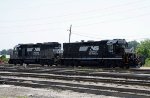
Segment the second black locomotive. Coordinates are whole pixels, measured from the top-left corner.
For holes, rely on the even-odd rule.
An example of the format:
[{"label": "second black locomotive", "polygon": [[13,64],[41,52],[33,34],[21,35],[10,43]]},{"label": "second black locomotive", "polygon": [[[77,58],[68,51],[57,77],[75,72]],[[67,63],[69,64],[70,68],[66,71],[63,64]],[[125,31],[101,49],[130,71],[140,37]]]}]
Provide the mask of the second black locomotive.
[{"label": "second black locomotive", "polygon": [[115,39],[113,40],[108,40],[94,41],[84,42],[68,43],[64,43],[63,46],[63,58],[61,59],[62,63],[62,64],[67,65],[72,65],[76,66],[81,65],[81,66],[88,65],[95,65],[101,67],[128,67],[126,68],[138,66],[138,62],[135,54],[131,49],[127,49],[128,45],[128,43],[124,40],[126,39]]}]

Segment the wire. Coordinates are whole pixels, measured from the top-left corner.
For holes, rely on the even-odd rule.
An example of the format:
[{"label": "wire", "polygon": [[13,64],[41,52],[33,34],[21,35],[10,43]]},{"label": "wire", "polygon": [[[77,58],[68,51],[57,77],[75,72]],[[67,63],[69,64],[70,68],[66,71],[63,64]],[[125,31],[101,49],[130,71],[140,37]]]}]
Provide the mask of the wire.
[{"label": "wire", "polygon": [[[81,34],[76,33],[72,33],[72,34],[83,37],[91,38],[94,39],[92,38],[102,40],[109,39],[111,38],[102,38],[89,36]],[[150,38],[144,38],[146,37],[142,38],[135,38],[137,39],[133,38],[129,39],[130,38],[125,38],[126,40],[133,41],[134,40],[139,41],[143,40],[150,39]],[[92,33],[92,35],[93,35],[93,34]],[[112,37],[112,39],[113,39],[113,38]]]},{"label": "wire", "polygon": [[[66,17],[66,16],[71,16],[71,15],[79,15],[79,14],[85,14],[86,13],[92,12],[92,13],[96,11],[100,11],[100,10],[112,9],[112,8],[122,7],[122,6],[126,6],[132,4],[143,2],[143,0],[138,0],[133,2],[129,2],[124,4],[113,5],[114,6],[106,7],[107,8],[93,9],[93,10],[89,10],[89,11],[82,11],[82,12],[77,12],[77,13],[70,13],[70,14],[58,15],[58,16],[42,17],[42,18],[32,18],[32,19],[24,19],[24,20],[18,20],[20,22],[20,21],[33,21],[33,20],[43,20],[43,19],[59,18],[59,17]],[[1,21],[1,22],[8,22],[8,21]],[[15,23],[17,20],[15,20]],[[12,22],[14,22],[13,20]],[[10,21],[9,21],[10,22]]]},{"label": "wire", "polygon": [[71,33],[78,36],[80,36],[90,38],[100,39],[101,38],[89,36],[81,34],[75,33]]},{"label": "wire", "polygon": [[[100,23],[109,23],[109,22],[123,21],[124,20],[134,19],[134,18],[142,17],[147,15],[150,15],[150,13],[146,13],[146,14],[139,15],[135,17],[127,17],[127,18],[117,19],[117,20],[111,20],[111,21],[101,21],[101,22],[91,23],[92,24],[78,25],[78,26],[73,26],[78,28],[78,27],[83,27],[86,26],[87,27],[87,26],[96,25],[96,24],[100,24]],[[81,34],[72,33],[76,35],[79,35],[79,36],[89,37],[89,36],[86,36],[86,35],[81,35]],[[26,32],[37,32],[37,31],[42,31],[42,30],[36,30],[36,31],[26,31]],[[56,30],[60,30],[57,27]],[[51,30],[48,29],[49,31],[52,31],[52,29]],[[43,30],[43,31],[47,31],[47,30]],[[13,32],[13,33],[16,33],[16,32]],[[90,37],[90,38],[93,38],[93,37]],[[1,35],[2,33],[0,33]],[[18,32],[19,33],[19,32]],[[95,38],[95,37],[94,38]],[[99,39],[99,38],[98,38]]]},{"label": "wire", "polygon": [[[108,13],[104,15],[95,16],[94,17],[98,17],[98,18],[106,16],[108,16],[121,13],[132,11],[146,9],[144,8],[149,8],[150,6],[144,6],[142,7],[130,9],[128,9],[124,11],[119,11],[115,13]],[[32,26],[45,25],[52,24],[63,23],[67,21],[56,21],[58,22],[53,22],[40,24],[36,24],[24,25],[12,25],[15,26],[19,27],[26,26]],[[89,19],[93,19],[93,15],[92,17],[91,15],[90,17],[78,19],[79,20],[74,19],[75,22],[76,21],[81,21]],[[69,21],[73,21],[73,20],[67,20]],[[2,26],[2,28],[5,27],[5,26]],[[101,21],[104,22],[106,21]],[[11,27],[12,27],[12,26],[11,25]],[[6,28],[7,28],[8,27],[6,27]]]},{"label": "wire", "polygon": [[[18,8],[14,8],[14,7],[13,5],[13,9],[18,10],[27,9],[36,8],[47,7],[48,6],[49,8],[50,4],[50,3],[47,3],[43,5],[41,3],[38,5],[34,6],[30,6],[26,7],[28,6]],[[61,1],[55,3],[51,3],[52,5],[53,6],[59,5],[68,4],[68,2],[72,2],[69,0],[64,0],[66,1],[63,0],[63,2],[59,2]],[[1,8],[2,9],[11,9],[9,8],[3,8],[5,7]],[[36,2],[37,4],[37,1],[35,0]],[[30,3],[31,3],[31,2],[30,1]],[[34,2],[34,4],[35,4],[35,3]],[[42,6],[41,7],[41,5],[42,5]]]},{"label": "wire", "polygon": [[19,33],[17,34],[28,33],[38,32],[42,32],[42,33],[46,31],[50,32],[55,31],[62,31],[60,30],[64,31],[61,29],[55,28],[57,29],[43,29],[37,30],[25,31],[21,32],[23,31],[11,32],[12,33],[9,32],[5,33],[7,32],[3,33],[0,33],[1,34],[10,34]]},{"label": "wire", "polygon": [[107,23],[116,22],[127,20],[133,19],[141,17],[148,16],[150,15],[150,13],[147,13],[139,15],[132,17],[128,17],[120,19],[109,20],[107,21],[103,21],[92,23],[80,25],[76,25],[73,27],[81,27],[88,26],[95,25],[103,23]]}]

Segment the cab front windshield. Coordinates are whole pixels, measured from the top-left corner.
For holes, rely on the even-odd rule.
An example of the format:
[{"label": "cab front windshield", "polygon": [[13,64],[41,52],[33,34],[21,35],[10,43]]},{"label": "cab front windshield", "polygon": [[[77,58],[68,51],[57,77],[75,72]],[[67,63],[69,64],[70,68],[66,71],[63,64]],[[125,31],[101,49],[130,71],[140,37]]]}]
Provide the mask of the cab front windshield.
[{"label": "cab front windshield", "polygon": [[19,47],[18,45],[14,47],[13,51],[13,55],[18,55],[18,51]]}]

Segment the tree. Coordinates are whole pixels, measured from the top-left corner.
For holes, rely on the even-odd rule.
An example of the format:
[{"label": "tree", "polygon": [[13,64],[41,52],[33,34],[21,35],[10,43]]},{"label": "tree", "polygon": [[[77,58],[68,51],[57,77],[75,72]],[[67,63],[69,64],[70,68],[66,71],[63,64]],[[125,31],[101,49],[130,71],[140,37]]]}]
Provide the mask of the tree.
[{"label": "tree", "polygon": [[3,49],[4,50],[0,51],[0,55],[9,55],[14,51],[11,49],[7,49],[9,50]]},{"label": "tree", "polygon": [[150,39],[146,39],[148,40],[141,41],[136,50],[136,52],[140,55],[142,55],[147,58],[150,58]]},{"label": "tree", "polygon": [[7,50],[5,49],[4,48],[1,52],[1,55],[6,55],[7,54]]},{"label": "tree", "polygon": [[136,49],[139,44],[140,43],[135,40],[133,41],[128,42],[128,47],[130,48],[134,47],[135,51]]},{"label": "tree", "polygon": [[7,55],[8,55],[12,54],[13,50],[12,49],[8,49],[7,51]]},{"label": "tree", "polygon": [[5,55],[2,55],[0,58],[0,62],[4,62],[4,63],[8,62],[8,60]]},{"label": "tree", "polygon": [[1,60],[3,60],[7,57],[4,55],[3,55],[0,57]]}]

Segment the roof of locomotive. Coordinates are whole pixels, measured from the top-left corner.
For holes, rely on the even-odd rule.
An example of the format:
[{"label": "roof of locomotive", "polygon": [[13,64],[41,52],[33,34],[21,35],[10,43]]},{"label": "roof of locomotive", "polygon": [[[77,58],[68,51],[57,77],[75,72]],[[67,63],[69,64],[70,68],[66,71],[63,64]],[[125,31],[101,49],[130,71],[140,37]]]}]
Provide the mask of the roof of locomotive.
[{"label": "roof of locomotive", "polygon": [[110,40],[106,40],[94,41],[90,41],[84,42],[82,39],[81,42],[77,42],[65,43],[63,44],[83,44],[81,43],[85,44],[96,43],[102,43],[100,44],[104,43],[102,44],[108,44],[113,43],[113,44],[117,42],[120,43],[126,43],[126,40],[124,39],[114,39]]},{"label": "roof of locomotive", "polygon": [[21,44],[16,45],[14,48],[19,47],[29,46],[33,46],[46,45],[62,45],[60,43],[56,42],[46,42],[42,43],[34,43],[36,44],[33,43]]},{"label": "roof of locomotive", "polygon": [[110,40],[106,40],[96,41],[88,41],[86,42],[82,40],[81,42],[77,42],[65,43],[62,44],[77,44],[88,43],[86,44],[91,43],[106,43]]},{"label": "roof of locomotive", "polygon": [[36,44],[32,43],[20,44],[17,45],[50,45],[59,44],[61,43],[55,42],[45,42],[43,43],[34,43]]}]

